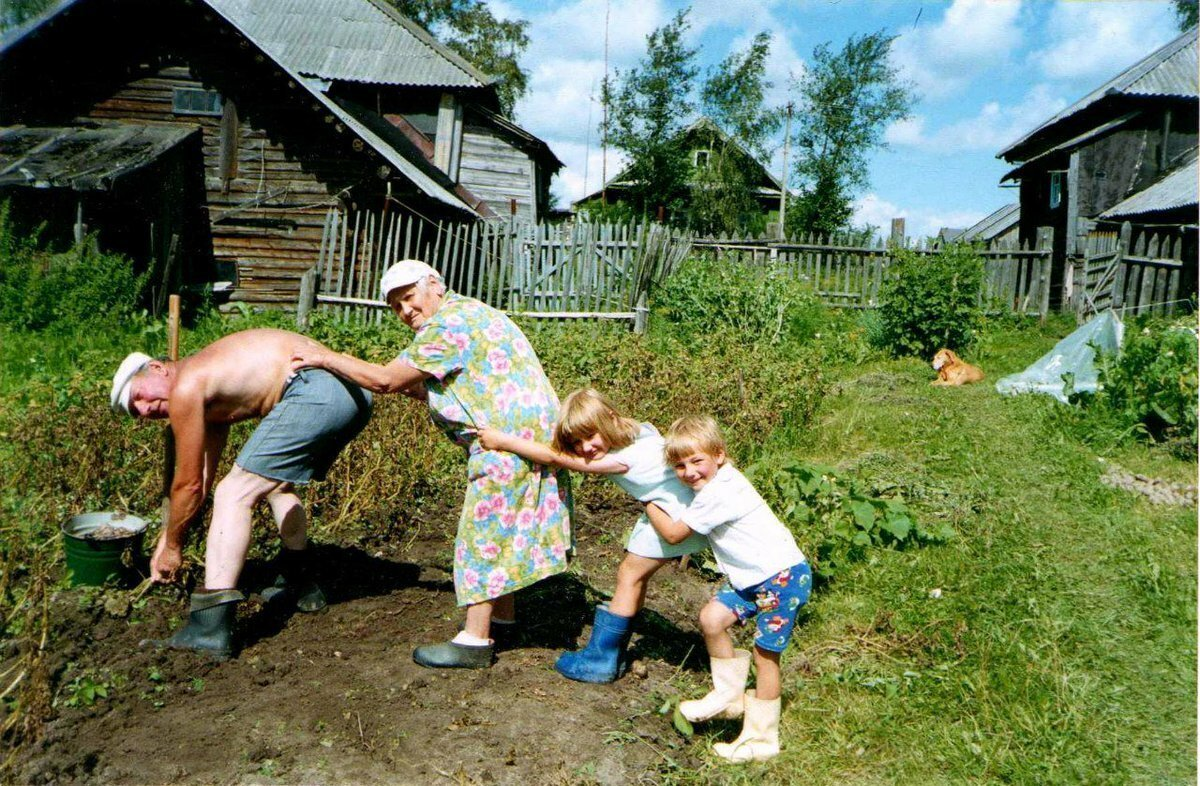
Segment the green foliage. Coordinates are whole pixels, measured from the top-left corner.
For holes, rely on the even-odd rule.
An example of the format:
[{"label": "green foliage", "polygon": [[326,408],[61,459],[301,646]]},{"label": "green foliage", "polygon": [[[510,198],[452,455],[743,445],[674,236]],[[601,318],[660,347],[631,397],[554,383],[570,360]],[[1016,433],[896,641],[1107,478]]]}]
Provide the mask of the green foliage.
[{"label": "green foliage", "polygon": [[609,144],[623,152],[630,161],[626,178],[630,183],[627,198],[636,215],[654,217],[661,205],[672,224],[686,221],[686,207],[691,165],[688,153],[680,143],[679,136],[693,112],[693,82],[699,71],[694,64],[696,50],[685,47],[683,39],[689,26],[685,9],[678,12],[670,22],[652,32],[647,38],[647,52],[637,66],[625,73],[618,71],[603,83],[603,99],[609,110],[602,130]]},{"label": "green foliage", "polygon": [[1090,441],[1104,441],[1105,436],[1118,443],[1123,436],[1138,434],[1169,444],[1180,456],[1195,456],[1197,449],[1197,400],[1200,395],[1197,380],[1197,340],[1194,327],[1152,320],[1127,332],[1125,342],[1118,356],[1099,354],[1097,360],[1100,387],[1096,395],[1076,397],[1085,410],[1080,416],[1071,415],[1078,423],[1077,434]]},{"label": "green foliage", "polygon": [[1178,22],[1179,30],[1185,31],[1197,25],[1200,20],[1200,4],[1195,0],[1172,0]]},{"label": "green foliage", "polygon": [[756,198],[756,181],[751,180],[751,174],[758,171],[758,167],[737,149],[736,145],[713,133],[708,145],[709,154],[706,165],[697,167],[691,181],[691,196],[688,221],[690,229],[705,235],[759,235],[765,230],[766,218]]},{"label": "green foliage", "polygon": [[701,101],[704,114],[747,151],[761,159],[769,158],[771,137],[781,128],[782,116],[780,109],[765,107],[765,95],[774,85],[766,76],[766,62],[770,52],[771,34],[761,31],[744,51],[731,53],[727,58],[709,71],[701,92]]},{"label": "green foliage", "polygon": [[901,81],[898,71],[888,62],[893,37],[881,32],[849,38],[840,51],[834,53],[827,42],[815,47],[811,66],[792,82],[792,90],[798,94],[795,172],[802,186],[797,208],[787,213],[788,234],[815,232],[826,235],[845,227],[852,212],[850,202],[857,189],[867,186],[869,154],[883,145],[883,132],[890,123],[907,117],[916,98],[910,85]]},{"label": "green foliage", "polygon": [[9,219],[9,210],[6,202],[0,209],[0,326],[25,330],[37,330],[53,326],[71,326],[111,322],[128,317],[138,308],[147,278],[146,274],[136,275],[129,260],[123,256],[99,252],[93,238],[86,239],[67,252],[54,254],[38,249],[37,235],[18,237]]},{"label": "green foliage", "polygon": [[70,707],[90,707],[96,704],[98,700],[108,698],[110,690],[113,686],[110,682],[90,673],[85,673],[79,675],[63,688],[63,703]]},{"label": "green foliage", "polygon": [[684,343],[698,345],[710,342],[713,335],[722,331],[737,334],[740,343],[749,345],[807,341],[814,335],[823,316],[822,306],[806,287],[792,276],[780,275],[736,262],[700,256],[688,259],[653,292],[654,324],[665,323],[666,329]]},{"label": "green foliage", "polygon": [[877,547],[899,548],[907,545],[943,542],[954,537],[954,530],[946,523],[934,529],[922,525],[902,499],[877,497],[870,494],[855,480],[839,477],[832,468],[791,459],[778,463],[768,459],[749,467],[747,473],[773,510],[789,527],[812,558],[814,569],[825,578],[834,578],[850,563],[862,560],[870,549]]},{"label": "green foliage", "polygon": [[896,249],[895,260],[880,291],[879,328],[884,347],[895,353],[928,357],[942,347],[959,350],[969,346],[975,338],[983,317],[980,295],[983,278],[983,261],[970,245],[953,244],[934,254],[923,254],[905,249]]}]

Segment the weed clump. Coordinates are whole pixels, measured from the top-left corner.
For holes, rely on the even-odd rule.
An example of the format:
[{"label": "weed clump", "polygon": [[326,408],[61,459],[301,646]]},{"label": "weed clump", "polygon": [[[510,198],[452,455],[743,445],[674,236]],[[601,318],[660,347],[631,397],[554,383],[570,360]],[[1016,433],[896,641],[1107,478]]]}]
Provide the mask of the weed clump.
[{"label": "weed clump", "polygon": [[982,259],[970,245],[954,244],[935,254],[921,254],[905,249],[896,249],[896,260],[881,288],[878,321],[869,325],[869,333],[879,345],[895,354],[928,357],[942,347],[958,350],[971,346],[983,321],[983,308],[980,297],[984,274]]}]

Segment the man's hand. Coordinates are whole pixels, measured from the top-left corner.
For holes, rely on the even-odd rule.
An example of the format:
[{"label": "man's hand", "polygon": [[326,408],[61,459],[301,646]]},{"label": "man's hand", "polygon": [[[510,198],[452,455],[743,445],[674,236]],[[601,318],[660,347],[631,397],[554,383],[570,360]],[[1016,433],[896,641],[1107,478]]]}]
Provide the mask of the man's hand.
[{"label": "man's hand", "polygon": [[169,545],[165,537],[160,537],[150,564],[151,570],[151,580],[156,583],[169,583],[175,581],[183,560],[182,548]]},{"label": "man's hand", "polygon": [[480,444],[485,450],[498,451],[508,450],[508,436],[505,432],[489,427],[484,427],[477,430],[478,439]]},{"label": "man's hand", "polygon": [[291,369],[293,373],[304,368],[329,368],[329,364],[332,354],[326,347],[312,340],[307,340],[303,347],[293,352],[291,363]]}]

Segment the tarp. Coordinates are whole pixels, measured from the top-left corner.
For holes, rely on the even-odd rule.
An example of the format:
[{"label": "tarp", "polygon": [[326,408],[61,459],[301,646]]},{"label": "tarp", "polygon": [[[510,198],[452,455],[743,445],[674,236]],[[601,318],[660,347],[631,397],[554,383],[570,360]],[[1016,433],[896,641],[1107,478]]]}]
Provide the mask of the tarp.
[{"label": "tarp", "polygon": [[1007,395],[1028,392],[1037,392],[1051,395],[1066,403],[1064,374],[1073,374],[1073,391],[1094,393],[1099,385],[1093,344],[1106,354],[1117,354],[1122,343],[1124,327],[1116,313],[1110,310],[1095,317],[1063,339],[1049,352],[1023,371],[1000,379],[996,383],[997,392]]}]

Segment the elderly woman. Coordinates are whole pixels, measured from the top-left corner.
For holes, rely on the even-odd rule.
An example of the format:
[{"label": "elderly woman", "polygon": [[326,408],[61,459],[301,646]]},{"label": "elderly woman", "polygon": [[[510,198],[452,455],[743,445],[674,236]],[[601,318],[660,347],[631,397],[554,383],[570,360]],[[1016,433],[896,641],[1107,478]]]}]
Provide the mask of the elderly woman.
[{"label": "elderly woman", "polygon": [[404,260],[388,268],[381,280],[382,296],[394,312],[417,333],[412,342],[393,362],[382,366],[331,351],[314,342],[294,356],[292,368],[321,367],[377,393],[401,392],[427,400],[433,421],[450,439],[466,449],[468,485],[455,542],[454,581],[458,604],[467,608],[464,628],[451,642],[421,646],[414,651],[414,661],[426,667],[486,668],[492,663],[494,637],[504,639],[504,623],[513,621],[513,592],[566,569],[567,552],[571,544],[568,476],[508,453],[483,450],[475,432],[485,425],[547,443],[558,412],[559,401],[526,337],[506,315],[477,300],[447,291],[439,273],[421,261]]}]

